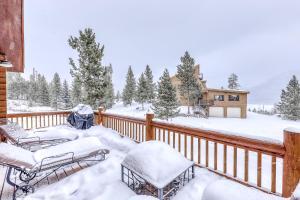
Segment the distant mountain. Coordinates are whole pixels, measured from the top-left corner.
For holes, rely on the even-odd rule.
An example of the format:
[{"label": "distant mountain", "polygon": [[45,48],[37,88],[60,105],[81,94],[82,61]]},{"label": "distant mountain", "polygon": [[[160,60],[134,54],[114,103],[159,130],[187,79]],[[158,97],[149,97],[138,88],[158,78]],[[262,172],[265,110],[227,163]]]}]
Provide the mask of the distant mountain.
[{"label": "distant mountain", "polygon": [[287,85],[289,81],[292,77],[295,74],[300,82],[300,71],[288,71],[290,72],[286,72],[267,80],[260,84],[256,86],[249,89],[250,93],[248,100],[250,104],[274,104],[278,102],[280,98],[281,90],[286,88]]}]

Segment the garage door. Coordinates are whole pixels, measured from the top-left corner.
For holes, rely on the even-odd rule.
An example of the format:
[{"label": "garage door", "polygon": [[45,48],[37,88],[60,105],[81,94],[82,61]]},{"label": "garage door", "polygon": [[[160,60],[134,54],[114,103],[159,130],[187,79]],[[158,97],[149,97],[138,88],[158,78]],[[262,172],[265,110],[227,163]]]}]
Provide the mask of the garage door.
[{"label": "garage door", "polygon": [[212,117],[224,117],[224,108],[222,107],[210,107],[209,110],[209,116]]},{"label": "garage door", "polygon": [[241,108],[233,107],[228,107],[227,110],[227,117],[232,118],[240,118],[241,116]]}]

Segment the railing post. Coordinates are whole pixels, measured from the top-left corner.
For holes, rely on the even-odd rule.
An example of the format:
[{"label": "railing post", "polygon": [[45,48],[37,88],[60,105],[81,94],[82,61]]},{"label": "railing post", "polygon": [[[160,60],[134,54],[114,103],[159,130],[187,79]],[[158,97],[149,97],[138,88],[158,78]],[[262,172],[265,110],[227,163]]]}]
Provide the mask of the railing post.
[{"label": "railing post", "polygon": [[290,197],[295,189],[300,179],[300,129],[297,129],[289,128],[284,130],[284,145],[286,150],[283,163],[283,172],[282,193],[283,197]]},{"label": "railing post", "polygon": [[99,107],[98,110],[98,125],[102,125],[103,121],[103,116],[104,108],[103,107]]},{"label": "railing post", "polygon": [[147,113],[146,116],[146,141],[154,140],[155,139],[154,134],[154,129],[152,125],[152,121],[154,117],[154,114],[152,113]]}]

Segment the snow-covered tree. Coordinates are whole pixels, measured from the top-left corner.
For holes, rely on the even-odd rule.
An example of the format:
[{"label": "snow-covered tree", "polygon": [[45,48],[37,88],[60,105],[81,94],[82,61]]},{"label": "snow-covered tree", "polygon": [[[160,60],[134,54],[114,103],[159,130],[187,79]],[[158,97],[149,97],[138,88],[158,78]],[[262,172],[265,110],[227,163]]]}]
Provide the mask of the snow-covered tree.
[{"label": "snow-covered tree", "polygon": [[131,105],[135,97],[136,83],[135,78],[133,72],[131,68],[131,66],[129,66],[129,67],[126,78],[126,83],[123,91],[123,95],[122,97],[123,103],[125,106],[130,104]]},{"label": "snow-covered tree", "polygon": [[281,99],[277,106],[277,108],[279,112],[282,116],[283,118],[292,120],[296,120],[300,119],[300,86],[295,74],[289,82],[285,90],[282,90],[281,97]]},{"label": "snow-covered tree", "polygon": [[7,90],[8,95],[8,99],[17,100],[27,100],[28,96],[28,82],[22,77],[21,73],[9,72],[7,74],[7,81],[8,87],[7,85],[8,92]]},{"label": "snow-covered tree", "polygon": [[153,77],[152,70],[151,70],[149,65],[147,65],[144,73],[146,81],[147,87],[147,101],[149,102],[153,102],[155,99],[155,87],[156,87],[154,82],[153,81]]},{"label": "snow-covered tree", "polygon": [[50,106],[50,97],[48,84],[45,77],[46,76],[40,75],[38,77],[39,82],[38,80],[38,92],[39,98],[38,96],[39,102],[40,104],[44,106]]},{"label": "snow-covered tree", "polygon": [[83,96],[81,83],[78,77],[74,77],[72,84],[71,95],[71,97],[72,105],[75,106],[83,102]]},{"label": "snow-covered tree", "polygon": [[238,82],[238,76],[234,73],[233,73],[229,76],[228,81],[228,88],[231,89],[239,89],[240,86]]},{"label": "snow-covered tree", "polygon": [[61,95],[62,89],[61,84],[61,80],[58,73],[55,73],[53,79],[51,83],[51,107],[55,108],[56,110],[61,107],[62,103]]},{"label": "snow-covered tree", "polygon": [[180,95],[186,99],[188,106],[188,114],[190,114],[190,106],[200,92],[200,88],[197,82],[197,80],[195,76],[195,63],[194,59],[190,56],[188,52],[186,51],[183,57],[181,57],[181,64],[177,66],[177,72],[176,76],[180,81],[179,89],[180,93]]},{"label": "snow-covered tree", "polygon": [[68,82],[65,80],[64,80],[61,94],[62,102],[62,109],[70,109],[72,106],[71,98]]},{"label": "snow-covered tree", "polygon": [[71,36],[68,41],[71,48],[78,52],[78,64],[76,64],[72,58],[69,58],[72,68],[70,72],[73,77],[77,77],[80,81],[83,88],[86,93],[84,96],[84,102],[90,105],[94,108],[98,108],[97,101],[99,105],[100,99],[103,99],[105,92],[105,84],[104,77],[105,69],[101,63],[104,54],[104,46],[102,46],[96,42],[96,36],[92,29],[87,28],[82,31],[79,31],[79,37],[75,37]]},{"label": "snow-covered tree", "polygon": [[38,87],[36,79],[37,81],[37,72],[34,68],[33,71],[33,72],[30,76],[28,93],[30,94],[28,99],[29,101],[29,105],[32,106],[34,102],[35,103],[38,98]]},{"label": "snow-covered tree", "polygon": [[172,84],[171,81],[168,70],[166,69],[165,68],[163,75],[160,77],[158,85],[157,94],[157,98],[155,102],[154,101],[153,106],[152,108],[156,116],[157,117],[163,119],[167,119],[171,118],[175,116],[179,113],[178,104],[176,96],[176,90]]},{"label": "snow-covered tree", "polygon": [[114,102],[114,90],[112,80],[112,74],[113,72],[112,65],[108,65],[110,66],[105,67],[105,75],[104,79],[105,85],[105,91],[103,99],[103,100],[104,101],[99,104],[103,104],[105,108],[111,108],[113,106]]},{"label": "snow-covered tree", "polygon": [[144,104],[148,99],[148,91],[147,82],[143,73],[142,73],[138,81],[137,87],[136,96],[135,98],[138,103],[142,104],[142,109],[144,109]]},{"label": "snow-covered tree", "polygon": [[119,102],[120,101],[122,97],[118,89],[116,96],[115,97],[116,102]]}]

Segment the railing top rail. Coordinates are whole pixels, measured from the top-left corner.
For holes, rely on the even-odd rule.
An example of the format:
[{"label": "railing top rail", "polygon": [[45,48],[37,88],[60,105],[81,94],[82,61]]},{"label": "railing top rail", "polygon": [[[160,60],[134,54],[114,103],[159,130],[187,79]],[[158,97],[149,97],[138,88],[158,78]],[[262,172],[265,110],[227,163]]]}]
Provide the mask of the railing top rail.
[{"label": "railing top rail", "polygon": [[155,127],[170,130],[175,132],[180,133],[186,134],[198,137],[225,144],[242,148],[246,148],[255,152],[261,152],[267,154],[274,155],[281,158],[285,155],[285,148],[283,144],[281,144],[269,141],[251,138],[235,135],[231,135],[215,131],[199,129],[200,128],[192,128],[180,125],[176,125],[164,122],[152,121],[152,125]]},{"label": "railing top rail", "polygon": [[49,115],[67,114],[68,114],[72,111],[48,111],[46,112],[36,112],[20,113],[13,113],[7,114],[7,118],[23,117],[30,116],[34,116]]},{"label": "railing top rail", "polygon": [[130,122],[144,124],[146,123],[146,120],[144,119],[139,118],[135,117],[123,116],[123,115],[108,113],[103,113],[103,116],[111,117],[116,119],[129,121]]}]

